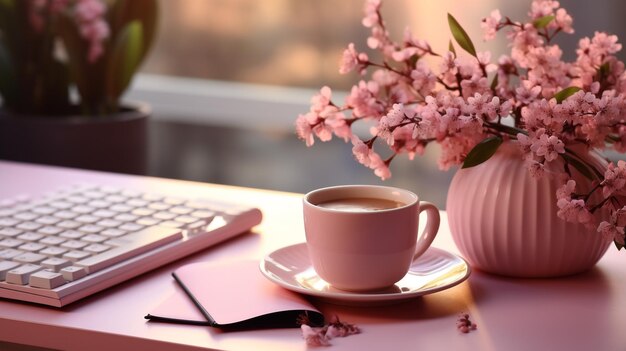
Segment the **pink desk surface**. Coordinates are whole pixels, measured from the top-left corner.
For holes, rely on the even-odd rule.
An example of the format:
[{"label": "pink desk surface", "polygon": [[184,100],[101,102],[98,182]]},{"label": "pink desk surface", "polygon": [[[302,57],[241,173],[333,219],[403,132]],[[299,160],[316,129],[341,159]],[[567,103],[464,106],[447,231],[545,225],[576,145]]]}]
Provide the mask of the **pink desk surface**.
[{"label": "pink desk surface", "polygon": [[[170,273],[179,266],[193,262],[261,258],[266,254],[284,246],[304,241],[300,195],[286,193],[144,177],[126,176],[13,163],[0,161],[0,198],[24,192],[16,188],[16,184],[29,188],[31,194],[72,181],[127,185],[160,192],[200,197],[218,196],[261,207],[265,220],[251,233],[161,268],[61,309],[0,300],[0,341],[66,350],[307,350],[298,329],[287,329],[239,332],[222,332],[207,327],[175,325],[147,322],[142,317],[167,296],[174,283]],[[612,248],[595,268],[586,274],[560,279],[524,280],[503,278],[474,271],[467,281],[451,289],[401,304],[383,307],[348,307],[314,302],[328,316],[335,315],[362,328],[362,334],[332,340],[334,350],[587,350],[626,351],[626,256]],[[458,312],[468,312],[478,325],[478,330],[469,334],[460,334],[455,325]],[[433,245],[457,253],[448,230],[444,211],[442,228]]]}]

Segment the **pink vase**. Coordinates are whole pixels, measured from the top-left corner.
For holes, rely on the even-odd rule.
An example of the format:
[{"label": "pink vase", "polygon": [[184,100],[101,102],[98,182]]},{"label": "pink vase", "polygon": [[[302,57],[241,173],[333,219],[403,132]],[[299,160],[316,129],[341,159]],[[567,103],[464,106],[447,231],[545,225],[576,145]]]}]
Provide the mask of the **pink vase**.
[{"label": "pink vase", "polygon": [[[518,146],[513,142],[505,142],[489,160],[475,167],[459,170],[452,180],[447,199],[447,209],[450,228],[454,240],[462,255],[477,269],[496,274],[517,277],[552,277],[570,275],[588,270],[601,258],[611,243],[593,229],[589,230],[583,225],[567,222],[557,217],[556,192],[560,183],[551,177],[533,178],[526,169]],[[591,182],[575,170],[573,177],[582,189],[589,190]],[[598,157],[587,154],[588,159],[601,169],[606,169],[606,162]],[[603,216],[607,215],[608,210],[603,210]]]}]

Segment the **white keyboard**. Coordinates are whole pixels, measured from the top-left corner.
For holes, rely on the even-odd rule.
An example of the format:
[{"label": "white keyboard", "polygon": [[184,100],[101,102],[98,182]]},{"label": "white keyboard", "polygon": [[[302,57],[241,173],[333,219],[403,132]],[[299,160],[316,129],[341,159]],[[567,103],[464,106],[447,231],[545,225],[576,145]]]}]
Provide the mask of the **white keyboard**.
[{"label": "white keyboard", "polygon": [[106,186],[75,186],[35,200],[24,196],[0,200],[0,297],[60,307],[123,281],[247,231],[260,222],[262,217],[259,209],[213,200],[175,198]]}]

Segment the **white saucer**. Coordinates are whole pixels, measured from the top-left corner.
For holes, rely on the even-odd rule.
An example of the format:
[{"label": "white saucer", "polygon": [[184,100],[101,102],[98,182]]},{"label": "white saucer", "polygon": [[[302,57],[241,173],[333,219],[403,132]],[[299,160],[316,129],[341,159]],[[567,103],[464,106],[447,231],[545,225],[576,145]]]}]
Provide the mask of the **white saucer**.
[{"label": "white saucer", "polygon": [[310,262],[306,242],[278,249],[266,256],[260,263],[260,269],[263,275],[273,282],[289,290],[299,293],[316,297],[336,304],[359,305],[375,305],[400,301],[444,290],[454,286],[467,279],[471,271],[469,266],[465,260],[458,256],[440,249],[431,247],[416,261],[412,265],[407,275],[393,286],[382,291],[366,292],[352,292],[340,290],[332,287],[317,275]]}]

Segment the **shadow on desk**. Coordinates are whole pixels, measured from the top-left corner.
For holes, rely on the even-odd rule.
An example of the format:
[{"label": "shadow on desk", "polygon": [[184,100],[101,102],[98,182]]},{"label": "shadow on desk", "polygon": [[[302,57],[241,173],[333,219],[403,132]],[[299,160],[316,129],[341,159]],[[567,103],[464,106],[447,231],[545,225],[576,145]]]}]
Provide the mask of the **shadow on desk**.
[{"label": "shadow on desk", "polygon": [[611,287],[602,270],[595,268],[585,273],[557,279],[524,279],[510,278],[474,271],[468,280],[453,288],[398,304],[370,307],[343,306],[313,301],[318,308],[328,317],[336,315],[343,319],[355,319],[362,323],[371,321],[382,322],[386,321],[419,320],[437,319],[456,315],[463,312],[468,312],[479,315],[483,309],[487,310],[492,306],[502,306],[503,301],[517,301],[507,310],[498,309],[502,316],[513,316],[517,313],[532,315],[539,320],[547,321],[554,319],[557,311],[567,310],[575,303],[581,309],[580,302],[588,301],[596,309],[609,308],[608,303],[602,303],[610,300]]}]

